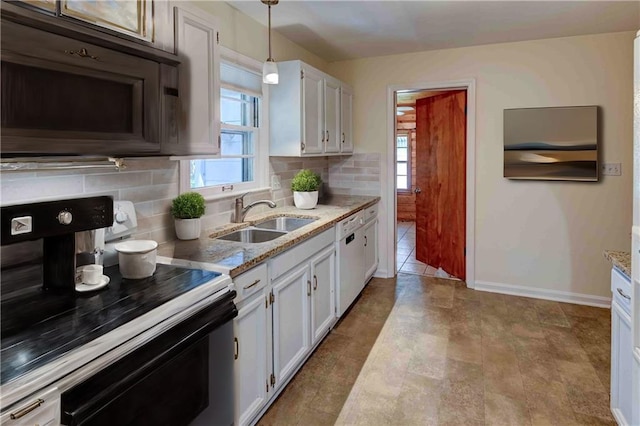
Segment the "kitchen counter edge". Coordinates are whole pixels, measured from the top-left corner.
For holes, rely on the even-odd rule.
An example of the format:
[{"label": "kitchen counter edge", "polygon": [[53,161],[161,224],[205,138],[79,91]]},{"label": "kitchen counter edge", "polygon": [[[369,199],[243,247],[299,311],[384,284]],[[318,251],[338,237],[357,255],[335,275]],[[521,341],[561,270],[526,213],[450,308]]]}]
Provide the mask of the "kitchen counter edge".
[{"label": "kitchen counter edge", "polygon": [[[313,210],[303,210],[290,206],[279,207],[251,216],[244,222],[240,224],[232,223],[208,230],[198,240],[184,241],[177,240],[161,244],[158,251],[159,255],[179,261],[204,263],[212,265],[213,269],[223,272],[234,278],[266,260],[330,228],[342,220],[353,214],[376,204],[381,200],[379,196],[360,196],[356,197],[340,196],[335,196],[327,200],[327,204],[320,204]],[[250,226],[281,215],[293,217],[319,217],[316,221],[268,242],[256,244],[240,243],[214,239],[216,237],[243,228]]]}]

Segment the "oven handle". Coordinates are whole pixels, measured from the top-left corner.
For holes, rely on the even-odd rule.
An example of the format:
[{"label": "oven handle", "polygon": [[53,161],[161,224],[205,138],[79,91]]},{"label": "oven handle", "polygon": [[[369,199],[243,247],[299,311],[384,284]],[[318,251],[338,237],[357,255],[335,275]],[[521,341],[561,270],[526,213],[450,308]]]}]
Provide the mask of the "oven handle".
[{"label": "oven handle", "polygon": [[158,368],[178,356],[184,351],[217,328],[230,321],[237,316],[238,312],[233,300],[236,296],[236,291],[230,291],[215,302],[184,321],[176,325],[147,343],[71,389],[62,394],[62,424],[69,425],[76,425],[81,424],[107,403]]}]

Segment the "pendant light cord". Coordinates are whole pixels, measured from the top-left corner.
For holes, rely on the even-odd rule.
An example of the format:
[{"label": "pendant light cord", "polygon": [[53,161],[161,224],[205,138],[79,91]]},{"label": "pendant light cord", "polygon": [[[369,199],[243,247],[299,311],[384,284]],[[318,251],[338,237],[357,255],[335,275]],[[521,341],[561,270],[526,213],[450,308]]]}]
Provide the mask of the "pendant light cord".
[{"label": "pendant light cord", "polygon": [[271,44],[271,4],[269,4],[268,7],[268,27],[269,31],[268,38],[268,44],[269,56],[268,61],[273,61],[272,55]]}]

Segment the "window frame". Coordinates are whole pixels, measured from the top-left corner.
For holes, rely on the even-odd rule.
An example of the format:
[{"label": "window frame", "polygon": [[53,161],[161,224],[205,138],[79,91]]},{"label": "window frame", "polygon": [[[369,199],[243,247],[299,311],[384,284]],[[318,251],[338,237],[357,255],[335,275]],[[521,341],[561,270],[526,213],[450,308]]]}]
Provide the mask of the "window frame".
[{"label": "window frame", "polygon": [[[396,188],[397,192],[402,193],[410,193],[412,189],[412,150],[411,133],[410,129],[405,131],[397,131],[395,139],[395,150],[396,154],[395,163],[395,170]],[[406,162],[407,166],[407,188],[400,188],[397,186],[398,170],[398,164],[404,162],[398,160],[398,138],[402,136],[407,136],[407,158]]]},{"label": "window frame", "polygon": [[[254,153],[252,157],[254,161],[254,180],[250,182],[242,182],[211,186],[200,188],[190,188],[190,161],[204,159],[216,159],[225,158],[221,154],[213,156],[191,156],[180,161],[180,193],[189,192],[197,192],[201,194],[208,200],[237,196],[250,192],[257,192],[271,189],[268,182],[269,162],[269,110],[268,85],[262,83],[262,94],[259,99],[258,124],[258,129],[255,133],[257,140],[254,145]],[[260,75],[262,71],[262,63],[225,47],[220,46],[220,61],[216,69],[220,73],[220,67],[223,62],[239,67]],[[220,136],[225,128],[231,131],[237,130],[248,129],[247,127],[220,123]],[[224,88],[237,91],[241,89],[220,82],[216,95],[221,98],[221,89]],[[237,158],[237,156],[230,156],[227,158]]]}]

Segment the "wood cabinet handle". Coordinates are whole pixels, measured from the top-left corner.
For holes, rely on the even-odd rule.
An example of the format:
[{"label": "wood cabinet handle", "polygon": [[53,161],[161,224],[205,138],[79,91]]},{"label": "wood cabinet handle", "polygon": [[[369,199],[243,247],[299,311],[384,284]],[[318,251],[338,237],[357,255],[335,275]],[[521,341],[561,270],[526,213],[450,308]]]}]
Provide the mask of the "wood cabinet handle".
[{"label": "wood cabinet handle", "polygon": [[314,275],[314,285],[313,289],[314,291],[317,290],[318,282],[317,277],[318,276]]},{"label": "wood cabinet handle", "polygon": [[234,360],[237,360],[239,356],[239,344],[238,339],[234,337],[234,346],[235,344],[234,351]]},{"label": "wood cabinet handle", "polygon": [[253,283],[247,286],[243,287],[243,290],[246,290],[253,287],[258,284],[261,280],[260,279],[256,279]]}]

